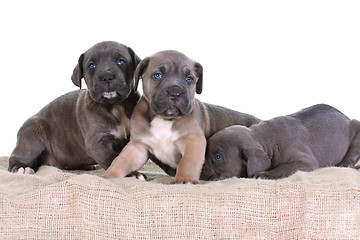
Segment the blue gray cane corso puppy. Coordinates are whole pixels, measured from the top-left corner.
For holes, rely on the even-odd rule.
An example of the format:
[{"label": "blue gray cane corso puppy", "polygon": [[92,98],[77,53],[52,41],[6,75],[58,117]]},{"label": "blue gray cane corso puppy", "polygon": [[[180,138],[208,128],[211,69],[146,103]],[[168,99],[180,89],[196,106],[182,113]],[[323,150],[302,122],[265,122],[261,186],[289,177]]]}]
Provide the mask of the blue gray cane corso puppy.
[{"label": "blue gray cane corso puppy", "polygon": [[315,169],[330,166],[353,167],[360,157],[360,121],[352,120],[333,107],[322,104],[307,108],[291,115],[278,117],[249,127],[239,126],[232,126],[219,131],[209,139],[206,159],[200,179],[209,180],[223,179],[230,177],[250,177],[270,179],[275,179],[289,176],[298,170],[305,171],[311,171]]},{"label": "blue gray cane corso puppy", "polygon": [[108,168],[112,161],[120,152],[128,141],[130,132],[130,118],[134,108],[140,97],[134,88],[134,71],[141,60],[130,47],[111,41],[98,43],[81,55],[73,72],[72,80],[75,85],[81,88],[81,79],[85,80],[88,89],[73,91],[54,100],[25,122],[18,132],[17,144],[9,159],[9,172],[29,173],[35,172],[41,165],[49,165],[64,169],[85,169],[95,164],[100,164],[104,169]]}]

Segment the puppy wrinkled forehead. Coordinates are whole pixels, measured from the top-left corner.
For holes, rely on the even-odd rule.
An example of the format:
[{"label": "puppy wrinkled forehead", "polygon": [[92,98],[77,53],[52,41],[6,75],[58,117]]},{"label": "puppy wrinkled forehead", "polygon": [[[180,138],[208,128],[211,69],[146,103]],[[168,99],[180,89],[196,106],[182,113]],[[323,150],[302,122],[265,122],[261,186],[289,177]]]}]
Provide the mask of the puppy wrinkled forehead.
[{"label": "puppy wrinkled forehead", "polygon": [[92,49],[96,51],[108,51],[116,49],[125,50],[128,48],[124,45],[120,43],[109,41],[104,41],[106,42],[101,42],[94,45],[90,50]]},{"label": "puppy wrinkled forehead", "polygon": [[102,56],[117,57],[120,55],[127,58],[131,59],[128,49],[125,45],[115,42],[109,41],[105,41],[107,42],[101,42],[96,44],[85,53],[86,60],[87,59],[96,59]]},{"label": "puppy wrinkled forehead", "polygon": [[[251,140],[251,130],[248,128],[244,126],[238,125],[234,125],[223,129],[213,135],[210,139],[209,144],[219,145],[223,144],[232,145],[230,144],[236,145],[240,144],[240,145],[244,144],[246,145],[249,141],[250,138]],[[240,143],[239,139],[241,139]]]},{"label": "puppy wrinkled forehead", "polygon": [[155,68],[165,71],[171,71],[175,72],[179,71],[182,72],[186,72],[193,71],[195,62],[182,53],[179,52],[174,50],[167,50],[156,53],[151,58],[150,64]]}]

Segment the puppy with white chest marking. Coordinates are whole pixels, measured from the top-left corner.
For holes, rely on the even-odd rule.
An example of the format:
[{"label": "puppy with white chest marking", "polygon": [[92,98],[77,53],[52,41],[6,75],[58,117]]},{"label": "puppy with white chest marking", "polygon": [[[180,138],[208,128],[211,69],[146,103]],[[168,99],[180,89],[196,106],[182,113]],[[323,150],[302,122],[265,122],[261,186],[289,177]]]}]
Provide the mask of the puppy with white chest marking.
[{"label": "puppy with white chest marking", "polygon": [[198,183],[205,155],[206,139],[219,130],[234,124],[249,126],[260,121],[256,117],[221,107],[203,103],[195,98],[195,93],[202,93],[203,69],[201,64],[190,59],[180,52],[168,50],[160,52],[141,61],[135,72],[136,86],[141,77],[143,81],[143,90],[144,94],[135,108],[131,121],[131,133],[130,141],[102,176],[107,177],[123,177],[141,167],[150,158],[161,167],[170,175],[175,175],[174,183]]},{"label": "puppy with white chest marking", "polygon": [[119,43],[110,41],[98,43],[81,55],[73,72],[72,80],[75,85],[81,88],[81,81],[84,77],[88,89],[79,90],[68,93],[54,100],[25,122],[18,132],[17,144],[9,159],[9,172],[31,173],[35,171],[42,165],[49,165],[64,169],[86,169],[95,164],[99,164],[105,169],[109,167],[112,161],[120,152],[129,140],[130,128],[130,118],[134,108],[140,97],[139,93],[134,88],[134,71],[140,60],[131,48]]},{"label": "puppy with white chest marking", "polygon": [[289,176],[297,171],[311,171],[318,168],[332,166],[353,167],[360,157],[360,122],[356,120],[351,120],[339,111],[331,106],[320,104],[302,110],[296,113],[286,116],[282,116],[266,121],[261,122],[248,128],[243,126],[231,126],[216,133],[209,139],[207,153],[201,179],[208,180],[215,180],[233,177],[249,177],[275,179]]}]

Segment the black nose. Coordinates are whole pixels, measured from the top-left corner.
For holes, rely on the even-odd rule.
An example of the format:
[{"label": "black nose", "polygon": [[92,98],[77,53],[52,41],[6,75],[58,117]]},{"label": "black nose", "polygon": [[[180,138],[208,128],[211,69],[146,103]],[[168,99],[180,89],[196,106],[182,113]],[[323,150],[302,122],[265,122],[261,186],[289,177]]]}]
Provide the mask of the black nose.
[{"label": "black nose", "polygon": [[102,81],[107,82],[111,82],[115,77],[115,75],[111,74],[106,74],[100,77],[101,82]]},{"label": "black nose", "polygon": [[172,87],[168,87],[166,90],[167,93],[170,98],[175,101],[179,99],[183,94],[184,93],[183,89],[179,86],[170,86]]}]

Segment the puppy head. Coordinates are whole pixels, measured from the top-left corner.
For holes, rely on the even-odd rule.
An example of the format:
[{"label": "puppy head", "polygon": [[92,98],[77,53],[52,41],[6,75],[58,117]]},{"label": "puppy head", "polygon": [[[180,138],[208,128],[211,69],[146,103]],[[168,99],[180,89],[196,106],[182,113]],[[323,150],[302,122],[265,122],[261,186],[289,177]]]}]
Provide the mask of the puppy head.
[{"label": "puppy head", "polygon": [[143,81],[143,89],[144,95],[149,102],[151,110],[157,115],[170,119],[183,116],[191,112],[195,96],[195,92],[199,94],[202,92],[202,78],[203,70],[201,64],[190,59],[183,54],[176,51],[168,50],[157,53],[150,57],[145,58],[138,66],[135,72],[135,90],[141,77]]},{"label": "puppy head", "polygon": [[91,97],[95,101],[103,103],[111,103],[120,102],[127,98],[130,93],[134,90],[134,80],[133,78],[135,69],[140,61],[140,59],[131,48],[116,42],[106,41],[95,45],[89,49],[79,57],[78,63],[73,71],[72,80],[75,85],[81,88],[81,79],[84,78]]},{"label": "puppy head", "polygon": [[202,173],[200,178],[204,180],[216,180],[234,177],[252,177],[257,173],[265,170],[270,167],[271,162],[260,145],[252,135],[252,130],[246,127],[240,126],[230,126],[214,134],[208,141],[207,151]]}]

